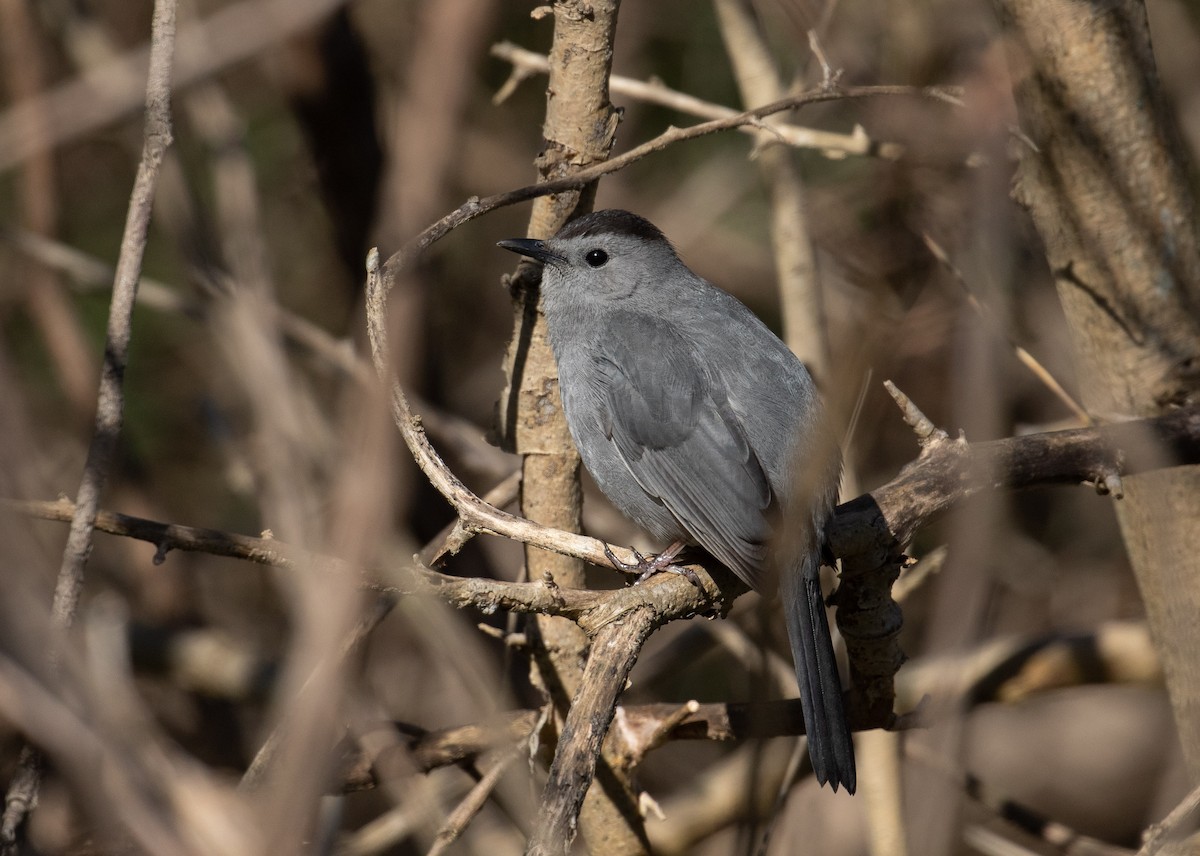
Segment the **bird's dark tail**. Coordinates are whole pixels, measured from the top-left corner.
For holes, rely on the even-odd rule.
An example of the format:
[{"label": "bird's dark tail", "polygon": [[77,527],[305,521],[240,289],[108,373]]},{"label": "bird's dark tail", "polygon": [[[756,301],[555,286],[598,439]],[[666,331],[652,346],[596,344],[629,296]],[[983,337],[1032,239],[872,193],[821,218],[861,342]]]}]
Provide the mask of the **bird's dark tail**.
[{"label": "bird's dark tail", "polygon": [[822,784],[828,783],[836,791],[840,784],[853,794],[857,785],[853,744],[843,702],[840,680],[832,644],[819,577],[820,564],[819,555],[814,553],[783,573],[781,594],[801,697],[810,757],[817,780]]}]

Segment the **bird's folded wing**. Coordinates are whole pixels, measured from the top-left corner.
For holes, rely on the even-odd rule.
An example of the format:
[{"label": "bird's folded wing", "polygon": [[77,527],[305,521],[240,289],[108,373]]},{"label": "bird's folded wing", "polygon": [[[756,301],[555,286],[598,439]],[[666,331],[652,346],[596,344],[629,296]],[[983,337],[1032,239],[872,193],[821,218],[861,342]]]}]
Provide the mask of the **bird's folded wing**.
[{"label": "bird's folded wing", "polygon": [[665,506],[700,545],[756,590],[765,584],[766,550],[771,533],[767,513],[773,497],[768,478],[721,390],[717,389],[689,343],[667,325],[648,317],[631,315],[605,337],[595,356],[594,393],[601,403],[603,431],[641,487]]}]

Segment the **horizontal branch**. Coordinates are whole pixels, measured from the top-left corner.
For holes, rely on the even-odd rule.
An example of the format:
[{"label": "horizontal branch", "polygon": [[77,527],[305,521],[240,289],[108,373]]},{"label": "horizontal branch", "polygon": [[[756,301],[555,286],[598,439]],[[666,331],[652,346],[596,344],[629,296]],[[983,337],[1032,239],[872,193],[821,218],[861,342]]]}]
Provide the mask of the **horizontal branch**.
[{"label": "horizontal branch", "polygon": [[[687,706],[675,703],[656,703],[619,706],[612,727],[621,731],[625,746],[641,755],[670,740],[736,741],[805,734],[801,701],[796,698],[756,703],[706,703]],[[394,725],[400,733],[409,735],[409,742],[404,748],[406,758],[422,772],[470,761],[483,754],[527,739],[541,717],[538,710],[519,710],[503,714],[490,721],[426,732],[400,723]],[[339,779],[334,786],[347,792],[375,786],[373,768],[378,760],[363,752],[346,750]],[[913,726],[913,718],[901,716],[878,720],[852,719],[853,730],[883,728],[899,731]]]},{"label": "horizontal branch", "polygon": [[[817,150],[832,158],[853,155],[872,156],[887,160],[897,160],[905,154],[905,148],[902,144],[872,139],[861,126],[856,125],[854,131],[848,134],[783,123],[770,123],[769,133],[783,143],[791,147]],[[726,106],[709,102],[686,93],[674,90],[657,80],[644,81],[613,74],[608,81],[611,93],[658,105],[704,119],[721,119],[737,116],[739,111]],[[510,63],[513,67],[512,75],[493,100],[495,104],[504,101],[519,82],[535,74],[547,74],[550,60],[544,55],[524,49],[510,42],[502,42],[492,46],[490,52],[492,56]],[[753,124],[738,129],[750,134],[758,134],[762,127]]]},{"label": "horizontal branch", "polygon": [[839,506],[825,533],[831,552],[843,561],[835,599],[838,625],[846,643],[856,708],[872,716],[883,716],[895,707],[895,675],[906,658],[899,643],[903,617],[890,592],[905,559],[904,550],[915,533],[956,504],[985,492],[1052,484],[1091,483],[1120,497],[1120,475],[1200,461],[1200,409],[1180,410],[1158,418],[970,444],[940,431],[900,392],[889,386],[907,421],[917,433],[923,451],[887,484]]},{"label": "horizontal branch", "polygon": [[482,198],[474,197],[428,227],[388,258],[382,269],[384,286],[388,289],[402,271],[409,269],[419,255],[454,229],[492,210],[544,196],[581,188],[608,174],[618,171],[643,158],[678,143],[726,130],[749,126],[759,127],[765,117],[815,103],[882,97],[913,97],[931,99],[958,107],[962,104],[950,89],[935,87],[885,86],[881,85],[838,88],[819,87],[742,113],[682,128],[670,127],[656,137],[628,151],[563,178],[531,185]]},{"label": "horizontal branch", "polygon": [[838,558],[878,549],[902,549],[923,526],[955,505],[982,492],[1059,484],[1119,485],[1119,476],[1168,467],[1200,463],[1200,408],[1187,408],[1153,418],[1093,427],[1041,433],[977,443],[937,438],[927,444],[918,458],[903,468],[898,476],[881,487],[840,505],[826,532],[831,549]]},{"label": "horizontal branch", "polygon": [[[1119,484],[1119,476],[1167,466],[1200,462],[1200,409],[1192,408],[1151,419],[970,444],[932,434],[920,456],[889,483],[840,506],[826,531],[831,550],[844,562],[838,597],[838,620],[850,649],[858,716],[879,723],[892,711],[892,677],[902,658],[891,647],[899,630],[899,614],[888,593],[904,548],[915,532],[957,503],[986,491],[1066,483]],[[158,562],[172,549],[206,552],[281,567],[313,567],[361,576],[364,587],[392,594],[434,596],[455,607],[561,615],[577,621],[590,635],[637,610],[649,609],[660,623],[699,614],[724,613],[745,588],[722,569],[693,566],[704,587],[698,588],[679,575],[663,574],[640,585],[608,591],[590,591],[559,587],[552,579],[523,583],[445,575],[418,564],[369,572],[348,567],[339,560],[315,555],[279,541],[150,520],[103,511],[97,515],[96,530],[154,543]],[[63,498],[55,502],[3,501],[1,507],[27,515],[65,522],[71,520],[74,504]],[[535,536],[529,542],[544,546]]]},{"label": "horizontal branch", "polygon": [[[662,622],[698,614],[724,614],[732,604],[733,599],[744,591],[729,574],[692,565],[704,587],[700,589],[674,574],[664,574],[641,585],[606,592],[560,587],[551,579],[525,582],[448,575],[429,569],[416,561],[407,567],[369,570],[354,568],[338,558],[313,553],[267,536],[259,537],[156,521],[103,510],[97,514],[95,530],[144,541],[156,545],[155,562],[162,562],[171,550],[218,555],[281,568],[319,568],[327,572],[357,575],[365,589],[385,594],[434,596],[454,607],[476,609],[489,615],[497,610],[558,615],[573,619],[591,633],[636,609],[650,609]],[[75,505],[65,497],[55,501],[28,501],[0,499],[0,509],[46,520],[70,522]]]},{"label": "horizontal branch", "polygon": [[[957,440],[934,441],[889,483],[839,506],[826,530],[831,549],[838,558],[902,549],[919,529],[960,501],[985,491],[1070,483],[1097,483],[1113,473],[1129,474],[1172,465],[1200,463],[1200,409],[1190,408],[1155,418],[1089,428],[1035,434],[972,444]],[[589,612],[594,621],[617,620],[624,609],[655,604],[681,615],[724,607],[705,579],[704,596],[683,578],[668,573],[636,587],[600,592],[561,589],[545,581],[522,583],[455,577],[415,565],[374,574],[358,570],[368,588],[399,594],[433,594],[456,606],[579,616]],[[306,563],[348,573],[350,569],[338,559],[313,554],[267,536],[257,537],[218,530],[167,523],[101,510],[96,518],[97,531],[146,541],[156,546],[156,561],[162,561],[170,550],[194,551],[287,568]],[[55,501],[0,500],[0,508],[40,519],[70,522],[75,504],[63,497]],[[675,591],[692,597],[674,600]],[[722,589],[731,577],[720,575]]]}]

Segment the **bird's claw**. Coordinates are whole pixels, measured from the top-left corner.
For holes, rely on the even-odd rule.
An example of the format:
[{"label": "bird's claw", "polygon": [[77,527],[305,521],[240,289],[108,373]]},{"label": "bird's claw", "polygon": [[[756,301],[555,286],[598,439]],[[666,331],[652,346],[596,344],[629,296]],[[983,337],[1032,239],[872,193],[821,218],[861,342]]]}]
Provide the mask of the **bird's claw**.
[{"label": "bird's claw", "polygon": [[[614,568],[625,573],[632,573],[637,572],[640,574],[644,572],[650,562],[636,549],[630,548],[637,561],[634,563],[627,563],[622,560],[614,553],[609,544],[602,542],[604,545],[604,554]],[[639,576],[639,583],[641,579]]]},{"label": "bird's claw", "polygon": [[604,543],[604,554],[616,569],[626,573],[639,573],[634,585],[639,584],[661,572],[672,572],[683,576],[699,589],[703,590],[703,586],[697,575],[690,567],[673,564],[684,545],[678,542],[657,555],[648,557],[643,555],[636,549],[630,548],[637,561],[633,563],[625,562],[617,557],[609,545]]}]

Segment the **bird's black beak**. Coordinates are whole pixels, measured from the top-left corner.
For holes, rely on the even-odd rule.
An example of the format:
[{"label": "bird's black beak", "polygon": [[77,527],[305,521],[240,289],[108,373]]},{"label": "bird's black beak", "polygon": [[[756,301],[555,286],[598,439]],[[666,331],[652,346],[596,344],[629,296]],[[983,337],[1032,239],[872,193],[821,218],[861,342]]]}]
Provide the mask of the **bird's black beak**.
[{"label": "bird's black beak", "polygon": [[534,239],[507,239],[497,242],[498,246],[516,253],[536,260],[544,264],[556,261],[564,261],[563,257],[549,249],[543,241]]}]

